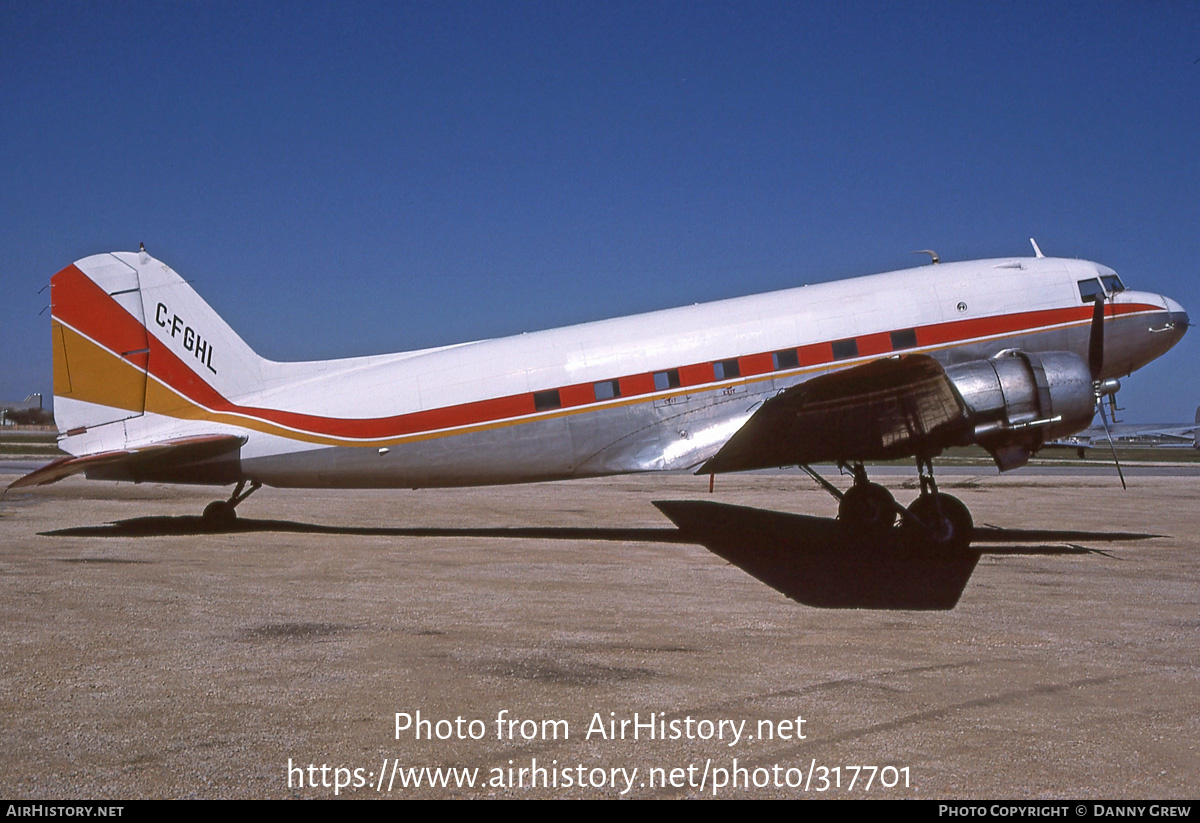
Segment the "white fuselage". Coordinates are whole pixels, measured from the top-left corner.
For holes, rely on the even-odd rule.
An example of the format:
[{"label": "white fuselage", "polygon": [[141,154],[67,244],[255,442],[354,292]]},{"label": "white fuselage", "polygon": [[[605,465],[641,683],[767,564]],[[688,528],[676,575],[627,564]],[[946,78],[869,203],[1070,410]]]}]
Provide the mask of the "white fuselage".
[{"label": "white fuselage", "polygon": [[[693,468],[714,454],[768,396],[819,374],[908,351],[930,353],[946,365],[989,357],[1004,349],[1086,352],[1092,304],[1082,299],[1078,282],[1114,275],[1094,262],[1050,258],[1018,258],[949,263],[421,351],[318,362],[279,363],[258,358],[190,289],[185,292],[154,267],[179,278],[152,258],[113,255],[139,272],[141,311],[150,336],[145,407],[62,439],[64,450],[83,454],[204,433],[232,433],[247,437],[240,453],[240,476],[277,486],[418,486],[513,482],[652,470]],[[1184,311],[1167,297],[1143,292],[1113,291],[1105,375],[1124,375],[1165,351],[1179,336],[1151,332]],[[60,396],[55,409],[64,430],[95,412],[88,401]],[[196,327],[190,347],[180,317]]]}]

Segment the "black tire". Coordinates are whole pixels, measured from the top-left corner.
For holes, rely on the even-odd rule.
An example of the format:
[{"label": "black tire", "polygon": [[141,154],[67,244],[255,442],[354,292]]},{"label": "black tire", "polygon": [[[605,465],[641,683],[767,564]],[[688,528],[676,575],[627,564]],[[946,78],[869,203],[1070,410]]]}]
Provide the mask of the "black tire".
[{"label": "black tire", "polygon": [[860,531],[881,531],[892,528],[898,515],[893,495],[887,489],[877,483],[866,483],[853,485],[844,495],[839,504],[838,515],[839,519],[850,528]]},{"label": "black tire", "polygon": [[969,548],[973,534],[973,520],[965,504],[951,495],[939,493],[935,495],[922,495],[908,507],[909,514],[919,522],[920,526],[914,527],[914,532],[921,542],[937,550],[952,554],[965,551]]},{"label": "black tire", "polygon": [[210,530],[224,530],[232,528],[236,522],[237,517],[235,507],[227,501],[213,501],[205,507],[202,517],[205,526]]}]

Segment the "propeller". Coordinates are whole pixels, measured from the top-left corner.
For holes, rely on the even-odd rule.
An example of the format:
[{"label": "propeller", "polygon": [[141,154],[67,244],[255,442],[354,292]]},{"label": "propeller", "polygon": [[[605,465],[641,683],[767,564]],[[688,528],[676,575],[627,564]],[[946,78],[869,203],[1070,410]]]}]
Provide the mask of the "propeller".
[{"label": "propeller", "polygon": [[1094,384],[1098,385],[1103,366],[1104,344],[1104,330],[1105,296],[1102,291],[1095,296],[1089,340],[1088,357],[1089,370]]},{"label": "propeller", "polygon": [[1101,380],[1101,374],[1103,369],[1104,351],[1104,335],[1105,295],[1101,292],[1096,295],[1089,339],[1088,356],[1088,365],[1093,384],[1096,403],[1099,409],[1104,430],[1123,489],[1127,488],[1115,449],[1103,400],[1105,395],[1112,395],[1121,387],[1117,380]]}]

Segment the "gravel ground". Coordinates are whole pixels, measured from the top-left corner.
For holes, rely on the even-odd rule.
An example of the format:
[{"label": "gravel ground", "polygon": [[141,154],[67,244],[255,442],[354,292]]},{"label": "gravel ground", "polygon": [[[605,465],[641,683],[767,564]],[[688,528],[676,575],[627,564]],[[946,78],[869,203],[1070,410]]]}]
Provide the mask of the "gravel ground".
[{"label": "gravel ground", "polygon": [[[938,610],[832,609],[800,605],[679,533],[650,501],[697,500],[761,510],[725,509],[725,546],[787,553],[801,583],[806,565],[854,569],[843,589],[889,581],[904,591],[925,568],[889,554],[874,565],[837,540],[831,499],[798,476],[719,477],[710,497],[706,477],[650,477],[483,489],[367,492],[261,490],[240,507],[239,531],[205,535],[195,519],[214,490],[67,481],[45,489],[9,494],[0,507],[0,729],[0,794],[9,798],[342,797],[617,797],[645,797],[1195,798],[1200,786],[1200,541],[1196,509],[1200,477],[1135,478],[1126,493],[1109,477],[994,476],[947,476],[942,487],[964,499],[976,518],[981,556],[953,609]],[[403,768],[475,768],[476,787],[402,787]],[[819,515],[794,519],[798,544],[752,525],[768,511]],[[429,724],[396,732],[396,717],[418,713]],[[916,495],[896,476],[886,479],[901,500]]]}]

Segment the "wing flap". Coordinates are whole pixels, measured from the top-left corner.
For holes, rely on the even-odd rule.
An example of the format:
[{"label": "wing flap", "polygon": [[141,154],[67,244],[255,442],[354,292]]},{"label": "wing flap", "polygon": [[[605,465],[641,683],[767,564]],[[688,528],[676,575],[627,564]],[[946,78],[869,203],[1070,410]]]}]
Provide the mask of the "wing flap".
[{"label": "wing flap", "polygon": [[911,455],[924,448],[949,441],[965,417],[965,408],[938,361],[926,355],[910,355],[879,360],[818,377],[787,389],[768,400],[697,473],[706,474],[821,462],[889,459]]},{"label": "wing flap", "polygon": [[247,437],[227,434],[213,434],[177,438],[130,449],[112,451],[82,456],[62,458],[21,477],[9,485],[8,489],[50,484],[80,472],[107,471],[125,469],[134,475],[150,471],[160,471],[185,466],[235,451],[245,444]]}]

